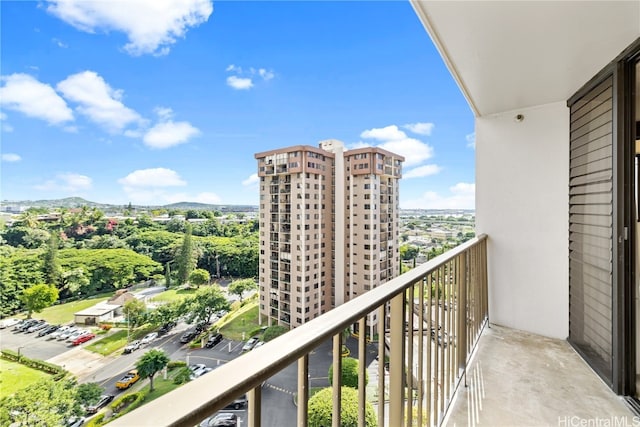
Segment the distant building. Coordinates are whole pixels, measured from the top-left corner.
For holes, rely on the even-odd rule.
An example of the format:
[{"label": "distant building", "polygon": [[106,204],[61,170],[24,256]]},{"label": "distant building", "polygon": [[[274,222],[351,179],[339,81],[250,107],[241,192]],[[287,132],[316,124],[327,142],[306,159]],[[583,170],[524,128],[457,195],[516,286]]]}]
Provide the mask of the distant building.
[{"label": "distant building", "polygon": [[125,290],[118,290],[109,300],[101,302],[93,306],[75,313],[74,314],[74,322],[77,324],[94,325],[100,323],[100,322],[111,321],[122,314],[122,309],[125,303],[136,298],[134,294]]},{"label": "distant building", "polygon": [[[399,233],[399,182],[403,157],[378,148],[369,147],[346,151],[340,140],[321,141],[319,148],[300,145],[255,154],[260,182],[260,253],[259,257],[260,313],[268,318],[268,324],[280,324],[296,327],[398,275],[400,270],[398,237]],[[372,331],[377,321],[374,313],[368,321]]]}]

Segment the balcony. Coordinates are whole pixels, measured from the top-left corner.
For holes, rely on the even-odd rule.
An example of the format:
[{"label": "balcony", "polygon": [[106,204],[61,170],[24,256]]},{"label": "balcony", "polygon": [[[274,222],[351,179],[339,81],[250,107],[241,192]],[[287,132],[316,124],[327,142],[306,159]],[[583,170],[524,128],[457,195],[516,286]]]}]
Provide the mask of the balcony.
[{"label": "balcony", "polygon": [[[632,414],[586,365],[566,342],[493,325],[488,328],[487,239],[482,235],[334,309],[251,352],[221,366],[209,374],[145,405],[111,423],[115,426],[148,425],[192,426],[222,408],[240,394],[248,393],[249,402],[246,425],[260,427],[263,415],[272,409],[261,405],[262,383],[284,369],[297,366],[297,425],[306,426],[309,390],[310,354],[324,342],[333,340],[333,365],[341,364],[342,332],[356,323],[359,331],[385,331],[376,345],[379,360],[388,360],[388,371],[382,363],[378,364],[372,381],[365,387],[366,354],[363,350],[351,355],[360,360],[359,415],[364,420],[365,400],[373,401],[379,426],[472,425],[556,425],[565,418],[569,424],[575,415],[581,419],[609,419],[614,416],[626,416],[631,423]],[[340,369],[334,369],[333,426],[340,426]],[[366,349],[366,333],[358,336],[358,349]],[[367,321],[374,312],[380,324],[370,326]],[[280,320],[286,324],[290,321],[287,314],[279,313]],[[385,396],[384,404],[380,404],[373,396]],[[279,302],[271,298],[271,307],[279,307]]]}]

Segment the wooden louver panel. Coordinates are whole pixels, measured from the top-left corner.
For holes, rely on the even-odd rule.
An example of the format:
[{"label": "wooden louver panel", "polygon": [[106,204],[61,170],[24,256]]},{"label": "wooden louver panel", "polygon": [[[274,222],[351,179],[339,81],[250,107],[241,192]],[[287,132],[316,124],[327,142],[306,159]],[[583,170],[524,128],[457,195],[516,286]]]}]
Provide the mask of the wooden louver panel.
[{"label": "wooden louver panel", "polygon": [[612,325],[613,255],[613,78],[609,77],[595,87],[571,106],[570,145],[569,225],[569,244],[570,340],[583,354],[590,363],[604,378],[612,379]]}]

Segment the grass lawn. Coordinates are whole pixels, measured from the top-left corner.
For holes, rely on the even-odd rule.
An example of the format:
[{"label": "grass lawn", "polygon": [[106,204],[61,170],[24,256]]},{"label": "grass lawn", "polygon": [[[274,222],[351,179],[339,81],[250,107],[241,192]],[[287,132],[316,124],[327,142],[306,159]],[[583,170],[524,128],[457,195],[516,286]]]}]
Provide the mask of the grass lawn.
[{"label": "grass lawn", "polygon": [[[119,330],[110,333],[106,336],[86,346],[85,349],[106,356],[112,354],[112,353],[121,349],[127,344],[127,329]],[[146,325],[130,331],[130,339],[132,340],[141,338],[156,327],[150,325]]]},{"label": "grass lawn", "polygon": [[257,302],[252,304],[253,306],[245,312],[237,316],[220,328],[220,332],[226,337],[237,341],[242,340],[243,331],[245,334],[245,339],[248,339],[252,331],[260,327],[258,323],[258,305]]},{"label": "grass lawn", "polygon": [[74,322],[74,313],[83,310],[92,306],[99,302],[107,300],[113,293],[110,293],[83,300],[70,302],[65,304],[56,305],[45,309],[40,313],[34,313],[32,317],[43,319],[52,324],[64,324]]},{"label": "grass lawn", "polygon": [[[171,375],[168,375],[167,380],[164,380],[161,372],[154,377],[154,391],[148,394],[144,401],[144,405],[159,397],[181,386],[174,383]],[[149,385],[145,385],[144,389],[149,389]]]},{"label": "grass lawn", "polygon": [[187,296],[191,295],[195,293],[196,289],[185,289],[181,290],[177,289],[170,289],[159,294],[153,297],[150,301],[165,302],[169,302],[178,301],[183,299]]},{"label": "grass lawn", "polygon": [[12,394],[18,390],[24,388],[33,383],[50,376],[43,372],[30,368],[18,363],[0,359],[0,400],[4,397]]}]

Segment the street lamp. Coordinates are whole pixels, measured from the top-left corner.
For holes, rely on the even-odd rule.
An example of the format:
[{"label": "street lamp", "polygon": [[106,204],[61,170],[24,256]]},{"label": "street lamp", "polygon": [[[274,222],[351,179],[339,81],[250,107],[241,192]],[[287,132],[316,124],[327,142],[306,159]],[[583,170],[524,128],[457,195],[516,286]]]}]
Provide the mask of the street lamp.
[{"label": "street lamp", "polygon": [[17,350],[18,358],[19,363],[21,359],[21,349],[25,347],[26,346],[19,346]]}]

